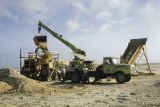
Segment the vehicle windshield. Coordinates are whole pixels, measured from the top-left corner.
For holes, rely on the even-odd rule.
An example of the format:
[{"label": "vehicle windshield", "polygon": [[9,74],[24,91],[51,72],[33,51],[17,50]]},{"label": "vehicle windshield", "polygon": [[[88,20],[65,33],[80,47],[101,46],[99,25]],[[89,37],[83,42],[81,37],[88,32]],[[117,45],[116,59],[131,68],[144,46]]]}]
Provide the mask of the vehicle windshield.
[{"label": "vehicle windshield", "polygon": [[119,62],[118,58],[113,58],[112,60],[113,64],[119,64]]}]

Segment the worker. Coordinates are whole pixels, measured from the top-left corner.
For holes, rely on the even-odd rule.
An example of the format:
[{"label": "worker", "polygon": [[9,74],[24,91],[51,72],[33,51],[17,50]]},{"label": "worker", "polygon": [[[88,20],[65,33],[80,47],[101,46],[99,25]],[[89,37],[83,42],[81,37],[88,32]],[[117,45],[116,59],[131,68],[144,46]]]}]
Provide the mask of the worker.
[{"label": "worker", "polygon": [[61,70],[61,73],[62,81],[60,82],[64,82],[65,80],[65,73],[66,71],[64,66]]},{"label": "worker", "polygon": [[57,72],[58,80],[61,81],[61,72],[63,71],[56,69],[58,70],[54,70]]},{"label": "worker", "polygon": [[83,72],[83,82],[89,82],[88,77],[88,69],[84,63]]}]

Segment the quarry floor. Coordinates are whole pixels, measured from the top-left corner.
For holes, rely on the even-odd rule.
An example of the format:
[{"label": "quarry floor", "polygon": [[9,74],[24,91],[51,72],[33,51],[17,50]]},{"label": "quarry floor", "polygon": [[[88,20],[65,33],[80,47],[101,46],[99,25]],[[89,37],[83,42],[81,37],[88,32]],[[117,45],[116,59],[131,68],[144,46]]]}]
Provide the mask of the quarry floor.
[{"label": "quarry floor", "polygon": [[[27,83],[28,81],[24,83],[22,83],[25,87],[25,83],[30,84],[26,86],[29,86],[22,89],[24,90],[20,90],[21,88],[15,89],[17,88],[12,88],[12,85],[10,84],[11,88],[6,88],[6,92],[5,90],[1,91],[0,96],[0,107],[143,107],[160,107],[160,66],[154,65],[152,67],[151,65],[152,72],[156,74],[154,75],[140,75],[132,77],[130,82],[123,84],[117,84],[115,80],[114,79],[110,81],[104,80],[95,84],[90,83],[88,84],[75,84],[67,82],[68,83],[63,83],[63,84],[57,81],[51,82],[40,82],[32,84],[33,80],[29,80],[29,83]],[[149,73],[147,72],[150,72],[146,70],[146,66],[142,66],[137,69],[141,72]],[[2,85],[0,85],[0,88],[5,87]],[[6,82],[1,80],[1,83]],[[43,84],[42,86],[38,84]]]}]

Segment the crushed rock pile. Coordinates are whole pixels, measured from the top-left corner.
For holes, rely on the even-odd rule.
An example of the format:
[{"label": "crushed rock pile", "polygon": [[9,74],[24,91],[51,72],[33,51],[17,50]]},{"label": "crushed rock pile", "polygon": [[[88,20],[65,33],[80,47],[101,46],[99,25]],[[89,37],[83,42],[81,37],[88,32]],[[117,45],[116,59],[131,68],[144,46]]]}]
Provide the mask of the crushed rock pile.
[{"label": "crushed rock pile", "polygon": [[[8,92],[12,92],[14,91],[27,94],[35,94],[39,93],[46,94],[44,93],[49,94],[54,93],[59,94],[77,92],[81,92],[85,93],[90,92],[90,89],[87,88],[83,86],[76,85],[72,86],[73,84],[70,86],[69,87],[64,85],[60,86],[50,85],[45,84],[45,83],[34,80],[33,80],[22,75],[16,70],[12,68],[2,68],[4,69],[0,69],[0,82],[4,84],[5,85],[0,85],[0,88],[4,88],[3,90],[3,92],[5,92],[9,90],[12,90]],[[5,87],[7,88],[5,90],[4,86]]]},{"label": "crushed rock pile", "polygon": [[6,87],[6,90],[10,89],[15,90],[22,93],[32,93],[30,94],[35,93],[49,93],[51,92],[51,88],[46,86],[47,85],[40,82],[30,79],[20,74],[19,72],[12,68],[2,68],[4,69],[0,69],[0,81],[1,83],[0,88],[4,89],[2,90],[4,93],[5,89],[4,87]]},{"label": "crushed rock pile", "polygon": [[8,91],[12,89],[12,87],[6,83],[4,82],[0,82],[0,93],[3,93]]}]

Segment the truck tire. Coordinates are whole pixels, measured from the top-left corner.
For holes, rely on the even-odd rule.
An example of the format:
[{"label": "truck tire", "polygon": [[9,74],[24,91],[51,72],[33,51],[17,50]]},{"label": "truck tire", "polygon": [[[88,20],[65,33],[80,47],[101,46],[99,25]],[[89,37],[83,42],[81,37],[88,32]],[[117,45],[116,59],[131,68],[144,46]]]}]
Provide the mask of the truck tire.
[{"label": "truck tire", "polygon": [[131,75],[126,75],[126,79],[125,82],[126,82],[130,81],[131,77]]},{"label": "truck tire", "polygon": [[74,83],[80,83],[80,78],[78,74],[79,73],[73,73],[71,77],[71,81]]},{"label": "truck tire", "polygon": [[95,80],[92,82],[94,83],[102,78],[103,72],[103,65],[102,67],[101,65],[97,67],[95,73]]},{"label": "truck tire", "polygon": [[122,83],[126,82],[126,75],[124,73],[120,72],[119,72],[117,73],[116,74],[116,82],[117,80],[118,84],[122,84]]},{"label": "truck tire", "polygon": [[46,69],[45,69],[41,70],[41,71],[39,76],[41,81],[48,81],[48,72],[50,72]]},{"label": "truck tire", "polygon": [[84,83],[89,82],[89,78],[88,74],[86,75],[83,74],[82,82]]},{"label": "truck tire", "polygon": [[52,71],[51,76],[52,80],[56,80],[57,74],[55,71]]}]

